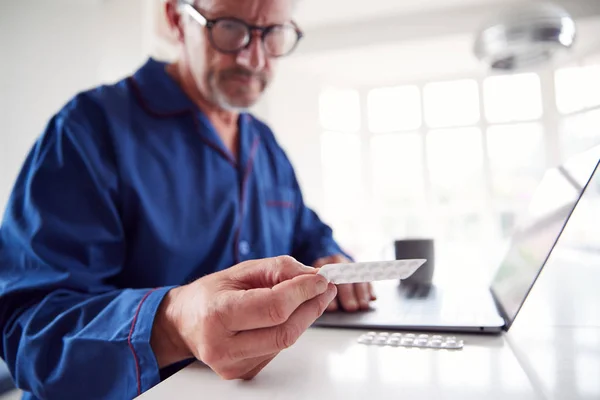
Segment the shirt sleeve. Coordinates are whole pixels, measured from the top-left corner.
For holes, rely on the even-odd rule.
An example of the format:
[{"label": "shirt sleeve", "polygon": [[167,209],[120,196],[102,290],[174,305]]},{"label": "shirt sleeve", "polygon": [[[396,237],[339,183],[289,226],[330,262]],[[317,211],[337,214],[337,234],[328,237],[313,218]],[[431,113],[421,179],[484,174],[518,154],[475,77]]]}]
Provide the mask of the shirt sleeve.
[{"label": "shirt sleeve", "polygon": [[53,118],[27,158],[13,189],[0,230],[0,325],[2,329],[1,351],[18,387],[38,398],[133,398],[159,382],[159,369],[149,342],[155,314],[163,297],[170,288],[149,288],[119,289],[114,283],[123,266],[126,253],[124,231],[119,215],[117,174],[110,148],[100,136],[106,132],[101,114],[97,109],[75,104]]},{"label": "shirt sleeve", "polygon": [[297,210],[294,237],[292,256],[306,265],[311,265],[319,259],[324,257],[341,254],[350,259],[353,258],[343,250],[333,237],[333,232],[330,226],[322,221],[315,211],[314,211],[305,204],[302,193],[295,174],[293,174],[293,183],[297,193],[296,210]]}]

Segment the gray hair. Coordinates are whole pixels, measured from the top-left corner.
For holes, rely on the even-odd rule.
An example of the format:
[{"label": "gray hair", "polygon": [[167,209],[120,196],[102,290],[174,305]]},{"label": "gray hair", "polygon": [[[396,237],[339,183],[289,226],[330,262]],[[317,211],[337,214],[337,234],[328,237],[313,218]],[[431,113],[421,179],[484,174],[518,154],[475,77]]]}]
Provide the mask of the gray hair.
[{"label": "gray hair", "polygon": [[[192,4],[192,6],[195,2],[195,0],[177,0],[177,2],[179,5]],[[294,8],[295,8],[300,1],[301,0],[292,0],[292,1]]]}]

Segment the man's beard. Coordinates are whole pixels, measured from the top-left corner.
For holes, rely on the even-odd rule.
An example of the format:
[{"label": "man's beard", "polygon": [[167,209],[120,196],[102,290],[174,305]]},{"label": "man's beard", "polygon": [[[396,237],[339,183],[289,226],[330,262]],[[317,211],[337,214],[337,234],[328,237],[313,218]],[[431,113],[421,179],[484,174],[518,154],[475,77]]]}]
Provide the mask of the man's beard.
[{"label": "man's beard", "polygon": [[233,94],[233,96],[226,93],[218,84],[225,82],[229,79],[238,76],[244,78],[252,78],[257,79],[260,83],[260,94],[262,95],[267,87],[269,82],[268,77],[263,73],[254,73],[241,67],[234,67],[220,72],[218,76],[213,72],[210,72],[208,76],[208,83],[212,94],[213,100],[217,106],[225,110],[231,111],[242,112],[253,106],[258,101],[260,96],[255,99],[250,100],[245,98],[241,99]]}]

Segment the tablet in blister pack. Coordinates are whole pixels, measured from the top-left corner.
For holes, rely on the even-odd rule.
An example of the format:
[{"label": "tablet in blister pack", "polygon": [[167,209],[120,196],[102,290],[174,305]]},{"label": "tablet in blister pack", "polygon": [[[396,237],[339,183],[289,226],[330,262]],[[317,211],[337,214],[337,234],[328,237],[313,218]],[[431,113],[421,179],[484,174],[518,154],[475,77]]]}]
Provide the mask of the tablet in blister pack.
[{"label": "tablet in blister pack", "polygon": [[318,274],[322,275],[332,283],[337,284],[343,284],[363,282],[369,282],[394,279],[395,280],[401,280],[409,277],[420,267],[427,261],[424,259],[412,259],[408,260],[399,260],[375,262],[329,264],[324,266],[319,269]]},{"label": "tablet in blister pack", "polygon": [[453,336],[430,335],[424,334],[417,335],[413,334],[406,334],[382,332],[369,332],[362,335],[357,339],[359,343],[367,345],[374,345],[400,347],[430,348],[435,349],[442,349],[457,350],[462,349],[464,344],[463,340],[458,340]]}]

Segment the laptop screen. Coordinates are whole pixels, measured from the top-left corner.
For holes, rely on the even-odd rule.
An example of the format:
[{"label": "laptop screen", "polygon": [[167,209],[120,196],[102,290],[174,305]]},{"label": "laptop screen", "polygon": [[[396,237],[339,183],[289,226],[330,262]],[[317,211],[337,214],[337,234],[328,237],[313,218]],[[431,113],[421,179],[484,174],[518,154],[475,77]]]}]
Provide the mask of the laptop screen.
[{"label": "laptop screen", "polygon": [[570,160],[562,166],[550,169],[546,172],[534,193],[527,210],[521,217],[512,237],[508,250],[492,282],[491,289],[506,321],[506,330],[512,324],[562,232],[569,218],[591,179],[598,165],[600,154],[600,147],[588,151]]}]

